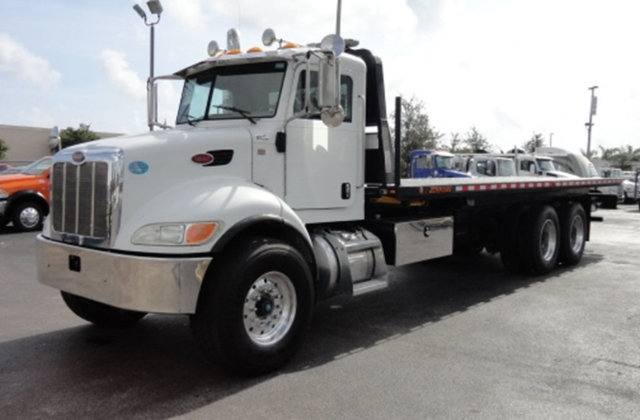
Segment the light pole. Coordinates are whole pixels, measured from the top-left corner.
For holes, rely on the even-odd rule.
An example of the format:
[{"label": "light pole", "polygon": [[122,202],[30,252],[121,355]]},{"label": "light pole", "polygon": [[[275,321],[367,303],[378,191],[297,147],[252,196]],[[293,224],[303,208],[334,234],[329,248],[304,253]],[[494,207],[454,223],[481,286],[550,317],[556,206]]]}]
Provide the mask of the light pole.
[{"label": "light pole", "polygon": [[549,147],[552,147],[552,141],[554,133],[552,131],[549,136]]},{"label": "light pole", "polygon": [[597,98],[595,95],[595,90],[599,86],[593,86],[588,88],[591,92],[591,101],[590,106],[589,121],[584,125],[587,127],[588,133],[587,152],[587,156],[590,160],[591,156],[590,150],[591,146],[591,133],[593,124],[592,119],[593,116],[596,115],[597,103]]},{"label": "light pole", "polygon": [[[150,90],[153,89],[152,80],[154,76],[154,27],[160,20],[163,9],[159,0],[150,0],[146,3],[151,14],[156,16],[156,20],[152,21],[148,20],[147,15],[140,5],[134,3],[133,8],[136,12],[144,21],[145,25],[149,26],[150,30],[150,64],[149,77],[147,83],[147,88],[148,98],[150,98],[151,94]],[[153,112],[152,108],[156,105],[148,100],[148,115],[151,116]],[[148,120],[150,132],[154,130],[154,118],[149,117]]]}]

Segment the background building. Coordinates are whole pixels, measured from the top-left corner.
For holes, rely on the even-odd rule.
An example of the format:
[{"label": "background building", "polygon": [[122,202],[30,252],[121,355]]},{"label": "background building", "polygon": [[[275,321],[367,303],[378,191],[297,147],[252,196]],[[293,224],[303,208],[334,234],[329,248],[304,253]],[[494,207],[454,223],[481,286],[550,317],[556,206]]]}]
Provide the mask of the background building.
[{"label": "background building", "polygon": [[[23,163],[31,162],[51,153],[50,142],[54,128],[50,127],[48,128],[6,125],[0,124],[0,139],[4,140],[9,149],[4,160],[8,162]],[[121,135],[119,133],[95,132],[101,138],[113,137]]]}]

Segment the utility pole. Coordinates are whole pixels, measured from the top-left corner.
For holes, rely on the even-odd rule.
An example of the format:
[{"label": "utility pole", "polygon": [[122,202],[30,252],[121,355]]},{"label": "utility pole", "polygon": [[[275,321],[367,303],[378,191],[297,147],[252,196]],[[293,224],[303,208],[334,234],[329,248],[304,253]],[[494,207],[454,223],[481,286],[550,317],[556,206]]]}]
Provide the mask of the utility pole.
[{"label": "utility pole", "polygon": [[587,156],[590,160],[591,156],[590,149],[591,151],[591,133],[593,124],[592,119],[595,114],[596,116],[597,102],[597,98],[595,95],[595,90],[599,86],[593,86],[588,88],[591,92],[591,99],[590,106],[589,121],[585,125],[588,131],[587,151]]},{"label": "utility pole", "polygon": [[341,12],[342,0],[338,0],[337,4],[336,23],[336,35],[340,36],[341,34]]}]

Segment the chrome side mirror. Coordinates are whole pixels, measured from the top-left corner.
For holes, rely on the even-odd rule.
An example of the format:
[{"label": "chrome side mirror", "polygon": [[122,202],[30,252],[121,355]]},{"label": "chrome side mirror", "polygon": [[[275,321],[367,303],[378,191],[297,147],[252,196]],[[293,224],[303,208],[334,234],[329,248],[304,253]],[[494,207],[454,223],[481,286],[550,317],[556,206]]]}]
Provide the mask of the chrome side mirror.
[{"label": "chrome side mirror", "polygon": [[320,48],[326,55],[321,61],[319,67],[319,105],[321,109],[321,119],[327,126],[334,127],[338,126],[344,121],[344,111],[340,104],[340,80],[341,78],[338,57],[344,52],[345,46],[344,40],[339,35],[327,35],[321,42]]}]

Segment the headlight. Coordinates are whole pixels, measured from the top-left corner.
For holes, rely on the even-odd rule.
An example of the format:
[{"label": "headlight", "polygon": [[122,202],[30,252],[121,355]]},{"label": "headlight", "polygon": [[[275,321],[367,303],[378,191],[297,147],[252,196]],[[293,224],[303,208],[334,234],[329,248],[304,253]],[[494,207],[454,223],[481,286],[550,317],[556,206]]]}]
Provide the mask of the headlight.
[{"label": "headlight", "polygon": [[7,192],[4,190],[0,189],[0,199],[5,199],[9,196]]},{"label": "headlight", "polygon": [[132,243],[138,245],[158,245],[162,246],[199,245],[208,241],[216,231],[217,223],[211,222],[204,222],[200,223],[167,223],[146,225],[135,232],[131,240]]}]

